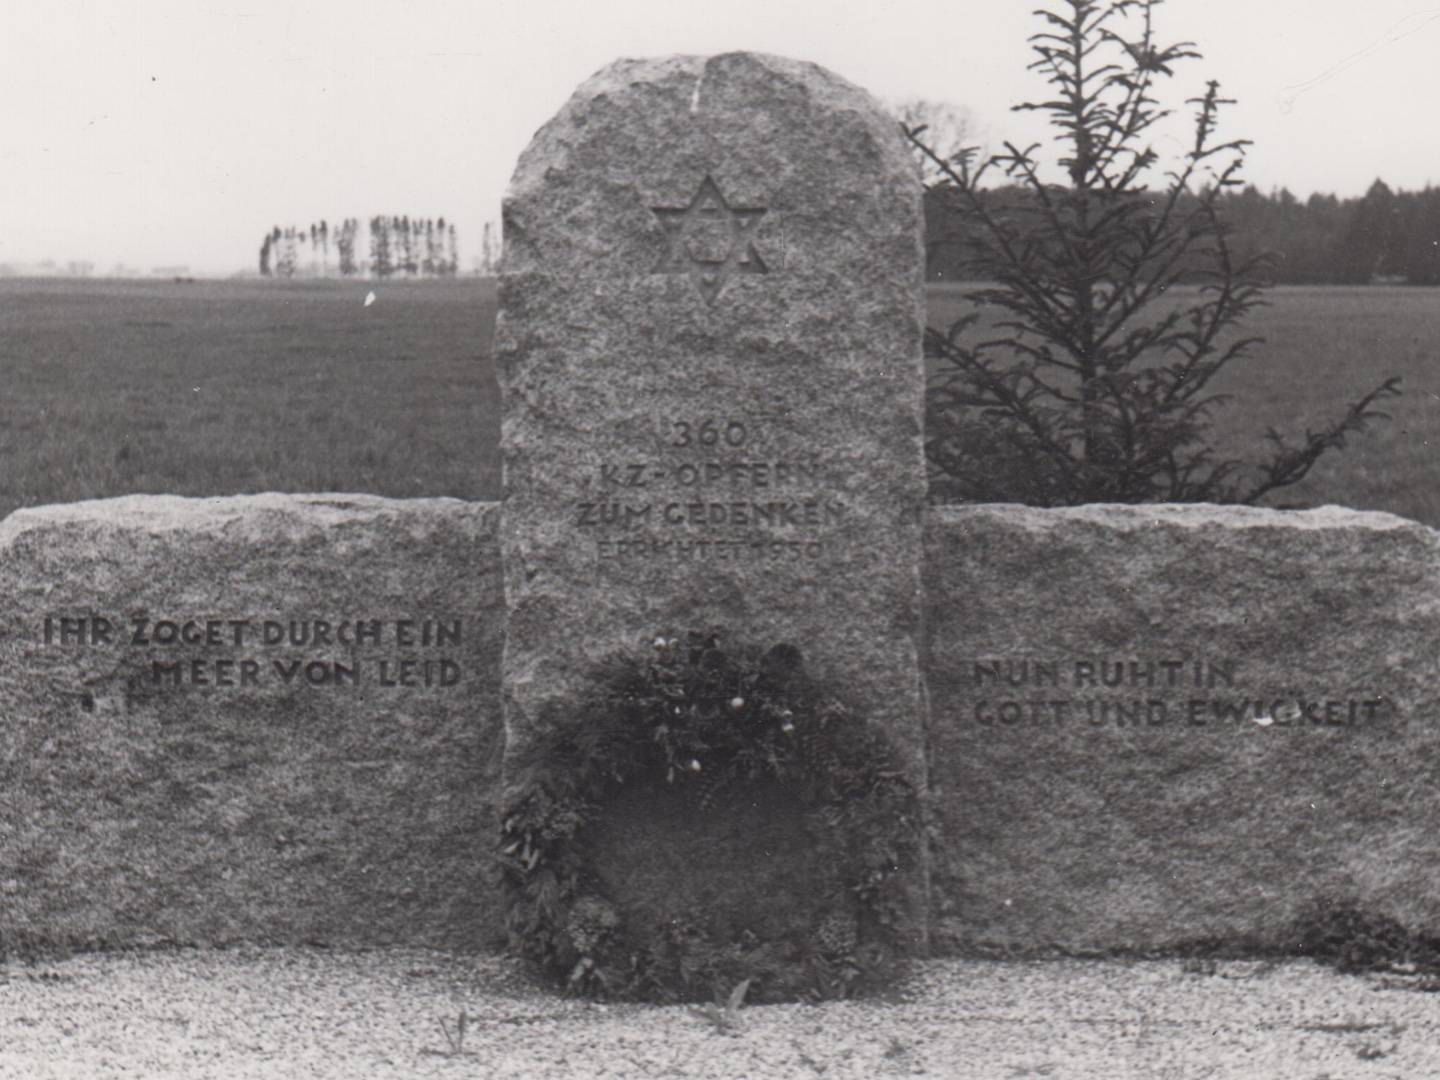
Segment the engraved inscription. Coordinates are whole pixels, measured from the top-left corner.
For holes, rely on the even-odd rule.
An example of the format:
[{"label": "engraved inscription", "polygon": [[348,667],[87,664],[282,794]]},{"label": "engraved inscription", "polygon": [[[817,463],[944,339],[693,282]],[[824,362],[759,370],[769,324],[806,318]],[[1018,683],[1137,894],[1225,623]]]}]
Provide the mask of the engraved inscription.
[{"label": "engraved inscription", "polygon": [[1241,662],[1235,659],[1097,658],[1062,660],[983,658],[958,663],[947,674],[931,676],[932,686],[957,690],[960,720],[996,730],[1008,727],[1198,729],[1216,730],[1246,726],[1284,730],[1363,728],[1395,717],[1395,703],[1381,694],[1346,692],[1335,694],[1292,687],[1245,687]]},{"label": "engraved inscription", "polygon": [[729,277],[744,274],[766,274],[770,271],[752,241],[751,234],[757,222],[768,212],[768,208],[730,206],[711,176],[706,175],[689,204],[683,207],[650,207],[666,232],[667,247],[656,272],[687,274],[693,279],[706,303],[713,305]]},{"label": "engraved inscription", "polygon": [[[171,617],[82,615],[46,614],[39,635],[44,645],[63,649],[116,647],[144,651],[145,682],[155,686],[254,687],[269,681],[287,686],[330,687],[371,684],[387,688],[447,688],[459,684],[465,675],[459,662],[443,651],[463,646],[463,620],[454,617],[414,619],[342,618]],[[241,655],[222,655],[233,650],[244,650]]]},{"label": "engraved inscription", "polygon": [[825,480],[819,460],[765,456],[767,442],[754,417],[719,416],[657,417],[656,456],[599,462],[588,496],[573,503],[572,525],[594,541],[596,558],[604,564],[619,561],[774,561],[821,558],[826,550],[825,534],[846,522],[850,514],[844,503],[823,491]]},{"label": "engraved inscription", "polygon": [[725,446],[737,448],[745,444],[747,437],[747,430],[745,424],[738,420],[723,420],[705,419],[697,425],[685,420],[677,420],[672,423],[676,435],[671,445],[681,449],[698,443],[703,446],[715,446],[723,440]]},{"label": "engraved inscription", "polygon": [[803,527],[838,523],[843,518],[845,510],[841,504],[810,500],[802,502],[705,502],[631,503],[612,501],[578,503],[576,525],[580,527],[617,526],[629,528],[657,526],[702,528],[721,526]]}]

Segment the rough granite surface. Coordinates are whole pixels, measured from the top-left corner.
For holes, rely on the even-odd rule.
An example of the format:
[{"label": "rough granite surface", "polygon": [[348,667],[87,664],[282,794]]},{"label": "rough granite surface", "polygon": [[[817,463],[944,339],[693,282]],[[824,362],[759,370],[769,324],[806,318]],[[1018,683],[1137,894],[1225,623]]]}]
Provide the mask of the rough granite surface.
[{"label": "rough granite surface", "polygon": [[935,937],[943,947],[1043,950],[1140,950],[1211,937],[1273,943],[1318,900],[1351,902],[1431,934],[1439,932],[1440,817],[1440,685],[1440,535],[1395,516],[1330,508],[1299,512],[1212,506],[1093,506],[1063,511],[977,505],[936,509],[926,530],[927,674],[932,697],[931,790],[938,833],[934,866]]},{"label": "rough granite surface", "polygon": [[521,156],[507,198],[497,349],[504,402],[502,441],[506,497],[502,536],[509,617],[504,662],[505,717],[511,751],[587,691],[592,664],[614,651],[639,647],[659,632],[719,627],[760,646],[789,641],[804,650],[810,669],[890,732],[911,775],[923,782],[923,698],[919,674],[921,510],[926,492],[921,443],[923,276],[921,187],[894,120],[865,92],[812,64],[770,56],[737,54],[617,61],[586,82]]},{"label": "rough granite surface", "polygon": [[[502,928],[481,866],[502,754],[498,687],[502,621],[497,506],[452,501],[275,495],[221,499],[137,497],[19,511],[0,526],[0,941],[128,945],[168,941],[493,944]],[[941,950],[1140,951],[1208,937],[1272,940],[1317,899],[1351,900],[1433,934],[1440,931],[1432,871],[1440,862],[1435,785],[1440,547],[1435,532],[1395,517],[1330,508],[1299,513],[1217,507],[949,508],[926,514],[927,676],[933,692],[929,777],[935,817],[934,939]],[[782,812],[690,825],[635,795],[598,827],[609,870],[632,884],[631,903],[705,904],[755,888],[800,897],[806,871]],[[387,643],[357,650],[263,645],[264,621],[384,619]],[[136,617],[158,622],[243,619],[260,628],[262,647],[131,645]],[[220,661],[252,657],[268,666],[264,684],[228,687],[155,681],[153,663],[201,660],[213,680]],[[455,687],[379,686],[378,662],[454,656],[465,674]],[[393,623],[452,615],[465,619],[459,649],[396,648]],[[287,685],[272,666],[299,658],[354,662],[363,685]],[[112,620],[111,645],[44,639],[45,616]],[[712,872],[676,877],[674,897],[649,879],[686,858]]]},{"label": "rough granite surface", "polygon": [[482,886],[483,860],[502,747],[498,678],[503,617],[495,505],[443,499],[391,500],[365,495],[270,495],[207,499],[143,496],[21,510],[0,523],[0,942],[121,946],[160,943],[488,944],[498,931],[494,902]]}]

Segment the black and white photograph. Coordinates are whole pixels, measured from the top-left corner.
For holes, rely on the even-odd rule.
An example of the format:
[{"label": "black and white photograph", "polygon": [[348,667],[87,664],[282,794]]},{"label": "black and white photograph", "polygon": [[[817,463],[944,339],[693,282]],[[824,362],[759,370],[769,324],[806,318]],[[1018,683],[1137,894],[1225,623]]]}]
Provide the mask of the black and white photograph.
[{"label": "black and white photograph", "polygon": [[957,1080],[1414,1080],[1440,1076],[1440,145],[1440,9],[1396,0],[968,0],[413,0],[9,0],[0,11],[0,705],[0,1080],[238,1080],[936,1077]]}]

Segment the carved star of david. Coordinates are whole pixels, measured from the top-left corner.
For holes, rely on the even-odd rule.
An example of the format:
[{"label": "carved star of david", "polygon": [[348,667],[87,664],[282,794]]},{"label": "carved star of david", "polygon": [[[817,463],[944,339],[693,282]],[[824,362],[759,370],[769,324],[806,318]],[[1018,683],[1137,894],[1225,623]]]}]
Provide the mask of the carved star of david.
[{"label": "carved star of david", "polygon": [[706,175],[687,207],[651,207],[666,232],[667,247],[657,272],[689,274],[708,304],[713,304],[729,278],[741,274],[764,274],[770,271],[749,237],[756,224],[769,210],[762,207],[736,207],[729,204],[711,176]]}]

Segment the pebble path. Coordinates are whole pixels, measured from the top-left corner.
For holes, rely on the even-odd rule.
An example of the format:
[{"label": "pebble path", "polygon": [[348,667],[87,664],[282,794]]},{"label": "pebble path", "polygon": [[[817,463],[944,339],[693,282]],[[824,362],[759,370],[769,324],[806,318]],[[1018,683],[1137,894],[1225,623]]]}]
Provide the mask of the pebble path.
[{"label": "pebble path", "polygon": [[741,1008],[732,1022],[693,1007],[604,1005],[557,997],[529,984],[506,959],[400,949],[363,952],[248,948],[91,954],[59,961],[0,964],[0,1078],[22,1080],[353,1078],[762,1078],[930,1076],[968,1080],[1257,1078],[1261,1080],[1440,1079],[1440,996],[1419,979],[1400,976],[1343,976],[1306,962],[1057,961],[1021,962],[954,960],[926,961],[886,1000]]}]

